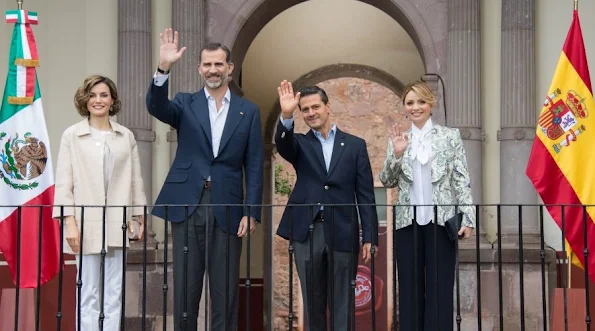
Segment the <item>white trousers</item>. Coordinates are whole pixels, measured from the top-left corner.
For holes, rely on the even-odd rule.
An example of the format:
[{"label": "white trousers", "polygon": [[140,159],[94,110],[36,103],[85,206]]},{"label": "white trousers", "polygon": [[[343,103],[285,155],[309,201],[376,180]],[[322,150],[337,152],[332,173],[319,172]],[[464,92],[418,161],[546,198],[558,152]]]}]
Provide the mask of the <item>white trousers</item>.
[{"label": "white trousers", "polygon": [[[101,255],[97,254],[87,255],[83,255],[82,260],[82,270],[78,254],[76,255],[77,267],[77,282],[80,273],[82,284],[80,302],[80,321],[78,321],[78,310],[77,313],[77,323],[81,322],[81,331],[99,331],[99,317],[101,309]],[[103,310],[104,316],[103,331],[120,331],[121,307],[121,299],[123,263],[123,249],[118,249],[110,248],[105,258],[104,294]],[[77,293],[77,310],[78,308],[78,291]],[[78,330],[78,323],[75,329]]]}]

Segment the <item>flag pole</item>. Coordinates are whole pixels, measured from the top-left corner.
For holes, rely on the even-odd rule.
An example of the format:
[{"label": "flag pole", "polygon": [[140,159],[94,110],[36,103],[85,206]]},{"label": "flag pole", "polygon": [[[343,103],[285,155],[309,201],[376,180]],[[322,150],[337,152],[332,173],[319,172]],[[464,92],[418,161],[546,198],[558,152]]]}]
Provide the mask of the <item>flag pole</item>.
[{"label": "flag pole", "polygon": [[[23,0],[17,0],[17,2],[18,10],[22,10]],[[575,8],[576,6],[576,0],[575,1]]]},{"label": "flag pole", "polygon": [[568,280],[567,285],[569,289],[572,288],[572,280],[571,276],[572,270],[572,263],[573,253],[572,251],[568,254],[568,258],[567,265],[568,271],[567,276],[568,274]]},{"label": "flag pole", "polygon": [[578,0],[574,0],[574,10],[578,10]]}]

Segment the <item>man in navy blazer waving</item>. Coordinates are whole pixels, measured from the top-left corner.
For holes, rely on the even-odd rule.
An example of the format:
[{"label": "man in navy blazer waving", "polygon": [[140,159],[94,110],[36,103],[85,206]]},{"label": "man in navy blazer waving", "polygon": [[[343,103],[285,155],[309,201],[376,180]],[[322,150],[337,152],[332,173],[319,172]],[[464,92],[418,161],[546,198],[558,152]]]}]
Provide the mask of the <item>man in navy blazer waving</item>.
[{"label": "man in navy blazer waving", "polygon": [[[294,240],[295,260],[301,284],[306,323],[311,331],[326,330],[327,299],[335,330],[351,330],[349,322],[353,306],[351,282],[356,276],[357,255],[360,249],[358,218],[358,209],[361,222],[362,240],[362,257],[366,263],[370,260],[372,245],[377,245],[377,219],[372,172],[365,141],[360,138],[341,131],[330,120],[330,104],[326,91],[316,86],[304,87],[295,96],[291,84],[284,80],[278,90],[282,112],[275,136],[276,148],[280,155],[294,166],[297,176],[297,181],[289,199],[277,232],[282,238]],[[306,134],[294,134],[293,112],[298,107],[307,125],[312,129]]]},{"label": "man in navy blazer waving", "polygon": [[[159,65],[149,89],[146,100],[149,114],[177,129],[178,141],[176,156],[155,205],[190,205],[187,214],[184,206],[176,207],[155,206],[152,211],[154,215],[171,222],[173,234],[174,292],[174,320],[175,330],[196,330],[198,313],[205,269],[209,270],[209,283],[212,312],[211,330],[237,330],[239,263],[242,244],[241,238],[254,231],[256,221],[260,220],[260,206],[262,202],[263,150],[259,109],[256,105],[230,92],[227,80],[233,69],[229,48],[217,43],[208,44],[200,51],[199,72],[205,83],[205,87],[195,93],[177,93],[173,100],[168,100],[168,82],[169,72],[174,63],[181,58],[186,48],[178,49],[178,32],[167,29],[161,35],[160,58]],[[187,273],[184,273],[184,251],[187,252]],[[235,205],[231,207],[218,206],[208,207],[203,205]],[[244,171],[246,193],[244,198]]]}]

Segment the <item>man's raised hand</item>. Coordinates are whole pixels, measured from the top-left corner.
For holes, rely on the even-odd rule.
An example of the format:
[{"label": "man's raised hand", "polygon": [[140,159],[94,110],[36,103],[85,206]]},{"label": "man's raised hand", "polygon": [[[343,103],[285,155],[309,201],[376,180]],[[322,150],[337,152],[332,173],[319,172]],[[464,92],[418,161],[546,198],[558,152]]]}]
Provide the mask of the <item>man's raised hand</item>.
[{"label": "man's raised hand", "polygon": [[178,46],[179,40],[177,31],[174,32],[172,28],[168,28],[162,33],[160,33],[160,55],[159,68],[168,72],[176,61],[177,62],[181,57],[186,49],[186,47],[182,47],[182,48],[178,50]]},{"label": "man's raised hand", "polygon": [[298,105],[300,97],[300,92],[294,95],[293,88],[291,82],[287,82],[286,80],[283,80],[278,88],[279,100],[282,112],[282,116],[284,119],[288,119],[292,118],[294,110]]}]

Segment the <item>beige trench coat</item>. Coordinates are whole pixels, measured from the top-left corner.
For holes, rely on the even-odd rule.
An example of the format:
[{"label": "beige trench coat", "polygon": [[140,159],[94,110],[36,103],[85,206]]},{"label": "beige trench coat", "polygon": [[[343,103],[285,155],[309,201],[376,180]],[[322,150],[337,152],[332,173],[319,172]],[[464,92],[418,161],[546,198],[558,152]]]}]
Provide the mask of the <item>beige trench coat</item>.
[{"label": "beige trench coat", "polygon": [[[80,231],[81,226],[83,205],[106,206],[106,251],[111,247],[123,247],[123,232],[122,228],[124,212],[124,208],[114,206],[135,205],[139,207],[126,208],[126,219],[139,215],[143,215],[144,206],[146,202],[136,141],[132,132],[126,128],[112,121],[110,123],[115,134],[106,136],[106,142],[114,154],[115,160],[106,199],[104,187],[103,156],[104,146],[92,139],[88,119],[85,119],[64,130],[62,137],[57,162],[56,173],[53,218],[60,218],[62,205],[64,216],[74,215]],[[102,246],[102,229],[103,207],[84,207],[84,233],[82,237],[83,254],[100,254]],[[64,252],[73,254],[70,246],[64,240]],[[125,240],[128,247],[128,240]]]}]

